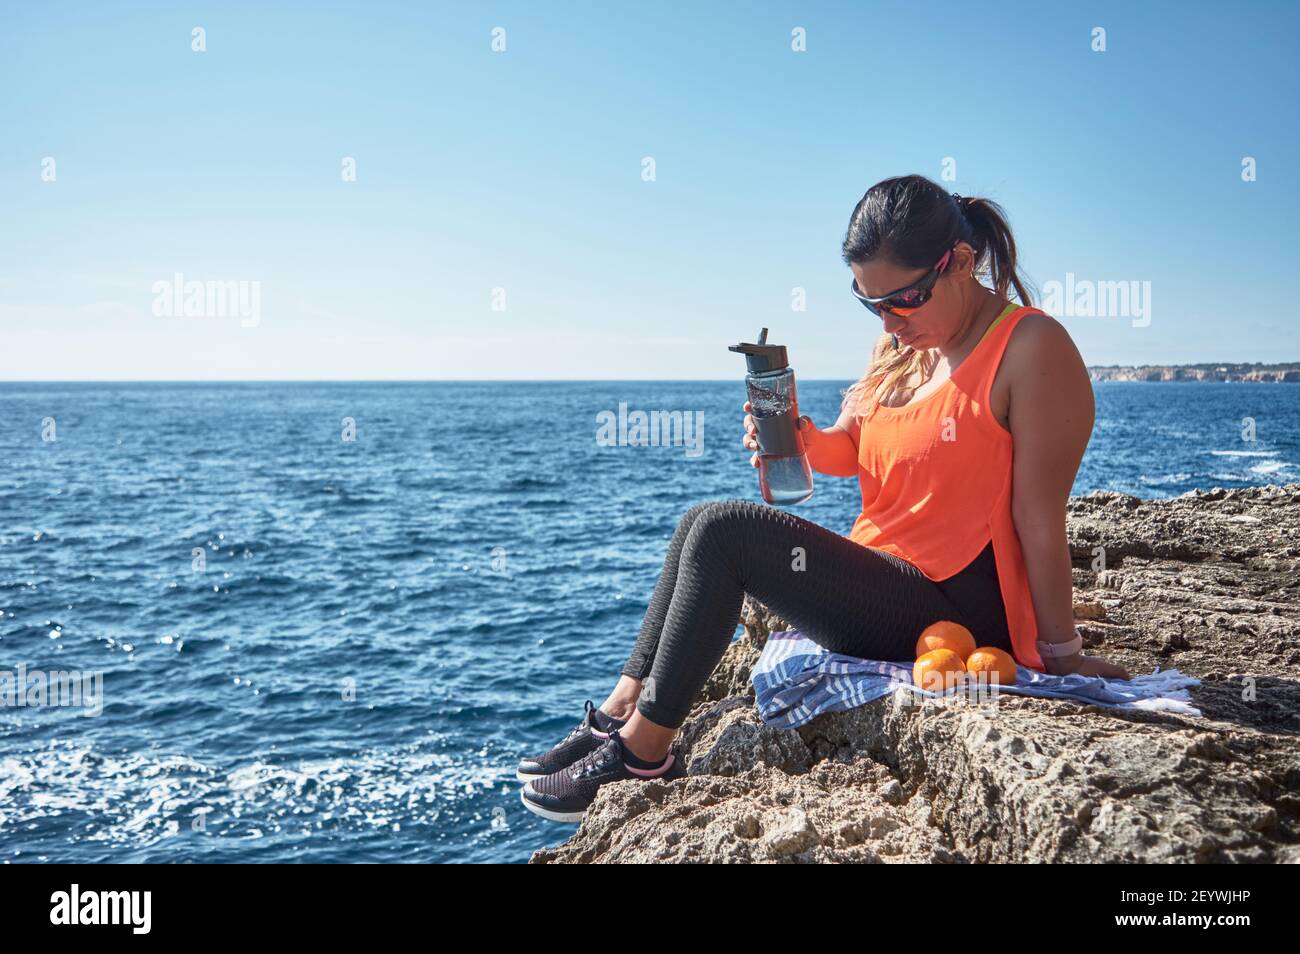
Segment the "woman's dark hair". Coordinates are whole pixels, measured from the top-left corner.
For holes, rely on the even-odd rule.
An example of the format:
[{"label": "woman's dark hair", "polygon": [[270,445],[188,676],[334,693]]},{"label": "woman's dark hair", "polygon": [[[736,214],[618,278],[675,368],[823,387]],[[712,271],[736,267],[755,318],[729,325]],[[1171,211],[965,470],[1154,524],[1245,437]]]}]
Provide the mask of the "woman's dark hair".
[{"label": "woman's dark hair", "polygon": [[[923,176],[901,176],[875,183],[855,206],[844,241],[844,262],[850,265],[880,256],[907,268],[930,268],[957,242],[968,242],[975,251],[975,272],[988,275],[999,295],[1009,299],[1007,292],[1014,287],[1022,305],[1032,305],[1031,295],[1016,266],[1016,243],[1001,206],[991,200],[954,196]],[[889,335],[880,335],[866,370],[854,385],[844,392],[843,407],[851,409],[855,416],[871,417],[884,398],[894,395],[906,398],[934,373],[939,353],[892,346]]]},{"label": "woman's dark hair", "polygon": [[990,199],[964,196],[959,199],[929,179],[917,174],[882,180],[867,191],[853,211],[843,245],[843,258],[847,265],[881,256],[902,266],[915,269],[932,267],[945,251],[959,241],[966,241],[976,252],[976,272],[988,274],[994,289],[1005,299],[1012,287],[1022,304],[1032,305],[1031,295],[1018,270],[1016,245],[1002,208]]}]

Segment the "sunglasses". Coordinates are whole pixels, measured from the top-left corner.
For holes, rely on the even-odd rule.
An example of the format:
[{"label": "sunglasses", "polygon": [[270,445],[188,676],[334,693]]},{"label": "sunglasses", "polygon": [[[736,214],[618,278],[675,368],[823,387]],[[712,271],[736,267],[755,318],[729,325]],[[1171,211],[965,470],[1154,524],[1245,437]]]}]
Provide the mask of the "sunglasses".
[{"label": "sunglasses", "polygon": [[855,297],[870,311],[878,317],[883,317],[882,312],[902,317],[910,316],[930,299],[933,293],[933,287],[950,262],[953,249],[949,249],[931,270],[914,283],[883,296],[874,298],[865,296],[859,291],[854,278],[851,283],[851,289]]}]

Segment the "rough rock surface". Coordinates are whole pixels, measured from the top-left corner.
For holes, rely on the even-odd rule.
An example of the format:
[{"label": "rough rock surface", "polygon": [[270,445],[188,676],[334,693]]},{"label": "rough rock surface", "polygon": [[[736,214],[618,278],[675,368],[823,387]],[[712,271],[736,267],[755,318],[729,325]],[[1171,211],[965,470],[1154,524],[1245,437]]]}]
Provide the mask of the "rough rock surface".
[{"label": "rough rock surface", "polygon": [[1076,615],[1088,649],[1137,673],[1174,667],[1203,680],[1191,694],[1203,718],[1158,713],[1121,713],[1082,704],[1002,695],[994,707],[960,699],[907,703],[903,695],[818,719],[798,731],[769,728],[757,716],[747,674],[769,634],[789,627],[747,599],[742,618],[746,635],[733,643],[697,701],[677,743],[688,764],[688,777],[671,783],[621,783],[605,787],[580,827],[566,843],[534,853],[533,863],[578,862],[1296,862],[1300,851],[1300,484],[1193,493],[1172,500],[1147,501],[1117,493],[1095,493],[1069,502],[1069,534],[1074,563]]}]

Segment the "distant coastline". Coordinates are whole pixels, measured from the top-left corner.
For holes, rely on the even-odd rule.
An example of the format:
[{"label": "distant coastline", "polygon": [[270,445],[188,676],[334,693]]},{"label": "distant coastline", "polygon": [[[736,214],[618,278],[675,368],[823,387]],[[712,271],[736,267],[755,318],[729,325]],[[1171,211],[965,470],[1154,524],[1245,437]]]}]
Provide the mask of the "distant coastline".
[{"label": "distant coastline", "polygon": [[1276,363],[1212,363],[1162,366],[1154,365],[1130,366],[1088,366],[1092,381],[1197,381],[1230,382],[1236,381],[1300,383],[1300,362]]}]

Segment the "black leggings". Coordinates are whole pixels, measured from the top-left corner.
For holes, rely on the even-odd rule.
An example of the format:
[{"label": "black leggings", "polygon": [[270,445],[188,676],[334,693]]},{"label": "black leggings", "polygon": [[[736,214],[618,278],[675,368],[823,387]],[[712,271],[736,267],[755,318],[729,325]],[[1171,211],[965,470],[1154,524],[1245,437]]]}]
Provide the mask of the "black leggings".
[{"label": "black leggings", "polygon": [[952,577],[934,583],[911,563],[880,550],[869,548],[808,520],[776,508],[745,500],[710,501],[690,508],[679,522],[635,645],[622,674],[645,681],[636,708],[650,721],[669,728],[679,727],[734,635],[746,592],[803,634],[832,652],[863,658],[913,661],[916,641],[924,628],[937,620],[956,620],[971,630],[978,646],[996,646],[1010,652],[1011,643],[990,542],[975,560]]}]

